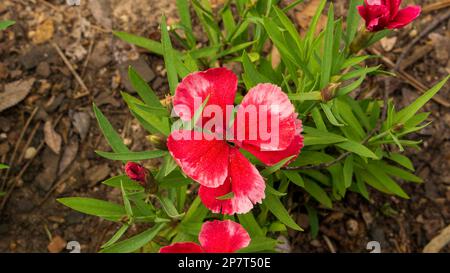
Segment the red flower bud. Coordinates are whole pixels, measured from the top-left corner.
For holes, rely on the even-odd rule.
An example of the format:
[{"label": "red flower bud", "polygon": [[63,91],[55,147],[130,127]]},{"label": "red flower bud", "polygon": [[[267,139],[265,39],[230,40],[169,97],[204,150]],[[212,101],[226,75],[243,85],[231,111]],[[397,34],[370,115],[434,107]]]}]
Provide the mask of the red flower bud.
[{"label": "red flower bud", "polygon": [[365,0],[364,5],[358,7],[358,11],[361,16],[365,21],[367,30],[373,32],[379,31],[385,29],[395,29],[402,28],[410,23],[420,15],[421,10],[420,6],[409,6],[403,9],[399,9],[402,0]]},{"label": "red flower bud", "polygon": [[128,177],[133,180],[140,182],[141,185],[145,186],[146,182],[146,179],[147,171],[144,167],[139,164],[132,162],[127,162],[125,166],[125,172]]}]

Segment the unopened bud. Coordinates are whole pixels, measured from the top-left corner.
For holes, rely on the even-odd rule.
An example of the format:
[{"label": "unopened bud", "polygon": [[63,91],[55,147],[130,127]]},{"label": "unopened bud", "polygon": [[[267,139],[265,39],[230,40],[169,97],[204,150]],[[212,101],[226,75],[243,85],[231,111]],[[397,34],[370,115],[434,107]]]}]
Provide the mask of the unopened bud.
[{"label": "unopened bud", "polygon": [[331,83],[325,88],[321,91],[322,101],[326,102],[329,101],[335,97],[336,93],[336,91],[340,85],[340,83]]},{"label": "unopened bud", "polygon": [[154,135],[150,135],[146,136],[147,140],[151,143],[152,143],[154,147],[160,150],[167,150],[167,141],[166,137],[160,134],[152,134]]}]

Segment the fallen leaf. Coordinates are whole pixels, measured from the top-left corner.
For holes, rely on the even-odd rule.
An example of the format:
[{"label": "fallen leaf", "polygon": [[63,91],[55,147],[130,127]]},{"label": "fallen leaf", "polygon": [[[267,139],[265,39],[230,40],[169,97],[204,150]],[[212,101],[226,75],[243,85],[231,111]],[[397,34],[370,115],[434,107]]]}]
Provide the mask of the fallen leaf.
[{"label": "fallen leaf", "polygon": [[62,157],[60,161],[58,175],[61,175],[73,161],[76,157],[78,152],[79,145],[78,141],[76,137],[73,137],[65,148]]},{"label": "fallen leaf", "polygon": [[106,162],[105,164],[95,166],[87,170],[86,171],[86,178],[90,181],[90,185],[92,186],[108,177],[110,175],[111,171],[111,170]]},{"label": "fallen leaf", "polygon": [[44,138],[45,142],[47,145],[54,153],[59,154],[61,148],[62,138],[54,129],[51,121],[46,121],[45,125],[44,126]]},{"label": "fallen leaf", "polygon": [[51,253],[59,253],[66,247],[67,243],[62,237],[58,236],[54,236],[51,241],[48,245],[48,251]]},{"label": "fallen leaf", "polygon": [[380,40],[380,43],[384,51],[388,52],[392,50],[395,46],[397,39],[397,37],[395,36],[393,37],[386,37]]},{"label": "fallen leaf", "polygon": [[0,93],[0,112],[15,105],[24,99],[30,92],[33,85],[35,81],[35,78],[31,78],[26,80],[19,80],[5,85],[4,92]]},{"label": "fallen leaf", "polygon": [[[321,2],[321,0],[312,0],[307,3],[302,4],[302,8],[298,9],[300,10],[294,14],[298,23],[300,27],[300,33],[303,35],[307,30]],[[316,33],[320,32],[326,26],[327,20],[327,16],[322,14],[322,15],[319,20],[317,26]]]},{"label": "fallen leaf", "polygon": [[280,64],[281,60],[281,58],[280,54],[278,50],[275,46],[273,46],[271,52],[271,64],[274,69]]},{"label": "fallen leaf", "polygon": [[84,141],[89,131],[90,125],[90,117],[88,113],[84,112],[77,112],[73,114],[72,119],[72,123],[76,132],[80,135],[81,141]]},{"label": "fallen leaf", "polygon": [[54,31],[54,23],[52,19],[46,19],[37,27],[36,31],[30,33],[29,35],[32,40],[33,44],[37,44],[36,45],[44,43],[48,41],[53,37]]}]

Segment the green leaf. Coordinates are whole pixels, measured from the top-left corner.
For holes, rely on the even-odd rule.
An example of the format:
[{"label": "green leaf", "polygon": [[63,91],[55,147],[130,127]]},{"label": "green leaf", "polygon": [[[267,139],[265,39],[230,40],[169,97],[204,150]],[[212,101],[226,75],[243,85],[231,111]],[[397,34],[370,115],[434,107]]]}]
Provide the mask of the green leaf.
[{"label": "green leaf", "polygon": [[324,42],[323,57],[321,67],[321,75],[320,88],[321,90],[327,86],[330,80],[333,58],[333,51],[334,29],[334,10],[333,3],[330,4],[328,11],[328,19],[327,24],[325,30],[324,38]]},{"label": "green leaf", "polygon": [[338,89],[337,94],[336,96],[338,97],[346,95],[354,90],[360,86],[364,80],[366,76],[366,71],[367,71],[366,69],[362,75],[361,75],[359,79],[355,81],[348,85]]},{"label": "green leaf", "polygon": [[129,226],[128,224],[125,224],[121,226],[117,231],[111,238],[111,239],[106,242],[106,243],[101,246],[101,248],[105,248],[110,246],[118,241],[123,235],[128,230]]},{"label": "green leaf", "polygon": [[132,190],[137,191],[144,190],[144,189],[137,181],[131,180],[128,176],[124,175],[120,175],[108,179],[104,181],[101,183],[115,188],[120,188],[122,183],[124,189],[132,191]]},{"label": "green leaf", "polygon": [[387,174],[400,178],[406,181],[414,182],[418,183],[422,183],[423,181],[421,178],[405,170],[388,164],[382,161],[380,162],[375,162],[375,164],[382,168]]},{"label": "green leaf", "polygon": [[384,169],[372,163],[373,164],[367,164],[366,166],[368,171],[385,187],[391,192],[397,195],[402,198],[409,199],[409,197],[397,183],[393,180],[385,173]]},{"label": "green leaf", "polygon": [[162,43],[149,39],[135,35],[125,32],[118,31],[114,31],[113,34],[119,38],[124,41],[135,45],[146,49],[153,53],[160,55],[163,55],[163,48],[161,44]]},{"label": "green leaf", "polygon": [[347,141],[341,143],[335,144],[337,146],[343,149],[359,155],[363,157],[369,158],[378,159],[377,155],[374,154],[370,149],[363,145],[357,142],[351,140],[347,140]]},{"label": "green leaf", "polygon": [[285,193],[278,191],[269,185],[266,185],[266,189],[265,190],[266,194],[271,194],[275,196],[282,197],[280,196],[284,196],[288,193]]},{"label": "green leaf", "polygon": [[6,192],[0,192],[0,197],[1,197],[6,195]]},{"label": "green leaf", "polygon": [[258,236],[264,236],[264,232],[263,231],[257,222],[252,212],[248,212],[250,213],[242,214],[237,214],[240,224],[248,231],[252,238]]},{"label": "green leaf", "polygon": [[122,197],[124,205],[124,207],[128,217],[133,218],[133,211],[131,207],[131,204],[124,189],[123,184],[121,180],[121,187]]},{"label": "green leaf", "polygon": [[412,171],[416,170],[415,169],[411,160],[407,157],[398,153],[390,153],[388,157],[391,160],[408,169]]},{"label": "green leaf", "polygon": [[128,161],[138,161],[152,159],[162,157],[166,155],[167,151],[158,150],[154,150],[152,151],[130,152],[118,153],[114,153],[99,151],[95,151],[96,153],[102,157],[113,160]]},{"label": "green leaf", "polygon": [[326,207],[328,208],[332,208],[332,202],[327,193],[318,185],[314,182],[309,179],[304,179],[305,185],[305,191],[307,192],[315,199]]},{"label": "green leaf", "polygon": [[65,198],[61,198],[57,199],[57,201],[68,207],[80,212],[87,214],[96,216],[112,221],[119,221],[126,213],[123,207],[120,205],[101,200],[91,198],[75,197],[69,197]]},{"label": "green leaf", "polygon": [[282,170],[283,174],[292,182],[298,186],[305,188],[305,183],[303,179],[300,174],[296,171]]},{"label": "green leaf", "polygon": [[0,24],[0,31],[4,30],[10,26],[14,25],[16,22],[11,20],[7,20],[5,21],[1,21]]},{"label": "green leaf", "polygon": [[348,48],[355,37],[357,32],[360,20],[360,17],[358,13],[357,6],[362,5],[363,0],[350,0],[350,2],[347,17],[347,21],[346,44]]},{"label": "green leaf", "polygon": [[217,197],[215,198],[218,200],[226,200],[234,198],[234,191],[233,193],[232,191],[224,195]]},{"label": "green leaf", "polygon": [[123,142],[121,138],[106,118],[98,107],[94,104],[93,105],[93,109],[99,125],[104,136],[114,152],[119,153],[124,153],[129,152],[129,150],[125,144]]},{"label": "green leaf", "polygon": [[163,196],[161,196],[157,198],[160,202],[164,210],[169,217],[177,219],[182,217],[185,214],[183,213],[179,213],[176,208],[172,201],[168,198]]},{"label": "green leaf", "polygon": [[353,156],[351,155],[345,159],[343,169],[343,173],[345,185],[346,188],[350,187],[352,183],[353,169]]},{"label": "green leaf", "polygon": [[266,176],[270,175],[270,174],[274,173],[280,169],[282,167],[288,162],[297,156],[298,155],[294,155],[292,156],[291,156],[282,160],[275,164],[269,167],[268,167],[261,172],[261,175]]},{"label": "green leaf", "polygon": [[394,123],[399,124],[397,123],[403,124],[413,117],[415,113],[427,103],[444,85],[448,80],[450,76],[447,76],[447,77],[433,87],[427,91],[412,103],[411,104],[400,111],[395,115]]},{"label": "green leaf", "polygon": [[319,222],[317,212],[313,207],[307,205],[304,207],[306,207],[308,215],[310,225],[311,229],[311,235],[314,240],[317,236],[319,231]]},{"label": "green leaf", "polygon": [[303,229],[299,226],[296,223],[291,217],[279,199],[275,196],[271,194],[268,194],[264,200],[263,202],[266,206],[276,217],[279,220],[287,226],[291,228],[299,231],[303,231]]},{"label": "green leaf", "polygon": [[277,241],[273,239],[265,237],[255,237],[253,238],[252,238],[250,243],[249,246],[248,246],[237,251],[237,253],[252,253],[268,251],[274,251]]},{"label": "green leaf", "polygon": [[130,66],[128,69],[128,74],[131,84],[135,90],[136,90],[139,95],[148,106],[165,109],[161,104],[159,99],[154,92],[147,83],[137,72],[134,68]]},{"label": "green leaf", "polygon": [[343,142],[348,140],[346,138],[336,134],[331,133],[310,127],[306,126],[304,126],[304,145],[306,146],[324,144],[331,144]]},{"label": "green leaf", "polygon": [[100,251],[102,253],[129,253],[137,250],[145,245],[153,239],[161,230],[165,226],[164,222],[160,224],[157,224],[151,228],[141,233],[126,240],[121,241],[110,246]]},{"label": "green leaf", "polygon": [[3,169],[7,169],[10,167],[4,164],[1,164],[0,162],[0,170]]},{"label": "green leaf", "polygon": [[175,90],[178,84],[178,79],[177,72],[175,64],[175,58],[167,27],[166,18],[163,14],[161,21],[161,40],[164,58],[165,66],[166,67],[168,80],[171,93],[173,95],[175,94]]},{"label": "green leaf", "polygon": [[338,122],[336,118],[332,112],[330,106],[328,104],[322,103],[320,105],[326,116],[328,120],[332,125],[340,127],[340,126],[344,126],[344,124]]}]

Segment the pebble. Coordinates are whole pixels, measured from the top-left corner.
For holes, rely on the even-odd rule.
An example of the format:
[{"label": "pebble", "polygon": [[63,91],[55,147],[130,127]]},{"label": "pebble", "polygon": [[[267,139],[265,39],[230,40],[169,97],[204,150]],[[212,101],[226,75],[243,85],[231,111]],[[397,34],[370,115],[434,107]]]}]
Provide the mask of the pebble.
[{"label": "pebble", "polygon": [[36,156],[37,151],[35,147],[31,147],[27,148],[27,149],[25,153],[24,158],[28,160],[29,159],[34,158],[35,154]]}]

